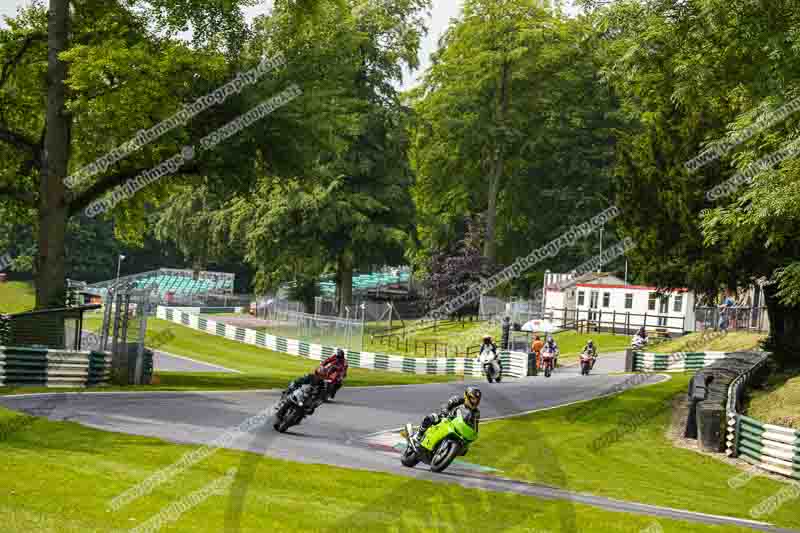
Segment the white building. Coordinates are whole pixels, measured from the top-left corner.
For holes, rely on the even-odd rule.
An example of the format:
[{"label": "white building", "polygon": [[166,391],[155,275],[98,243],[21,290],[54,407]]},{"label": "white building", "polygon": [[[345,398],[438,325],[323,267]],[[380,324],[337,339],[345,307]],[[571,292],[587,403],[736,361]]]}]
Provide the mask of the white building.
[{"label": "white building", "polygon": [[629,285],[622,280],[608,273],[589,274],[572,279],[569,275],[548,273],[545,279],[545,314],[550,317],[556,326],[568,328],[582,327],[633,334],[643,325],[651,332],[665,330],[673,334],[681,334],[695,329],[695,295],[686,288],[674,289],[670,292],[659,295],[656,287]]}]

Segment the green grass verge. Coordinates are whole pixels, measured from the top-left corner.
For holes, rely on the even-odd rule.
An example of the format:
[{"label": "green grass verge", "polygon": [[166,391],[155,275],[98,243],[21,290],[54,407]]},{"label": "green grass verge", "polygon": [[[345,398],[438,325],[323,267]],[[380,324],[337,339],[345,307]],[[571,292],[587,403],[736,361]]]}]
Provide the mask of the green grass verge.
[{"label": "green grass verge", "polygon": [[[657,522],[651,517],[613,513],[582,505],[548,501],[511,494],[489,493],[448,484],[416,480],[392,475],[325,466],[294,463],[243,452],[221,450],[164,483],[136,501],[115,512],[108,509],[111,500],[198,447],[170,444],[154,439],[100,431],[69,422],[52,422],[41,419],[29,420],[19,428],[19,416],[0,408],[0,426],[16,425],[18,429],[0,439],[0,467],[4,478],[0,512],[2,531],[10,533],[88,533],[130,530],[141,526],[197,492],[222,479],[233,468],[241,477],[232,485],[186,509],[163,527],[164,531],[198,533],[227,531],[240,515],[238,531],[247,532],[412,532],[469,531],[504,532],[562,532],[562,518],[568,523],[569,531],[590,531],[638,533]],[[708,526],[658,519],[663,531],[673,533],[695,532],[702,533],[742,532],[748,530]]]},{"label": "green grass verge", "polygon": [[776,373],[770,376],[764,389],[750,389],[751,398],[747,410],[748,415],[763,422],[792,428],[800,430],[800,370],[795,369]]},{"label": "green grass verge", "polygon": [[0,283],[0,313],[7,314],[18,313],[31,310],[35,307],[35,290],[32,284],[25,282],[21,282],[11,281],[13,282]]},{"label": "green grass verge", "polygon": [[[664,434],[672,411],[663,405],[677,394],[686,394],[689,375],[674,375],[669,382],[632,390],[613,397],[486,424],[481,429],[481,438],[470,451],[469,461],[503,470],[507,476],[620,499],[751,519],[748,515],[750,509],[779,491],[783,484],[761,477],[751,480],[745,487],[735,490],[728,486],[728,480],[739,473],[737,469],[713,458],[673,446]],[[790,501],[766,519],[784,526],[800,527],[800,507]],[[556,456],[545,455],[537,443],[544,440]]]},{"label": "green grass verge", "polygon": [[659,353],[670,353],[684,351],[700,352],[705,351],[721,351],[726,352],[758,349],[759,345],[765,338],[765,334],[757,333],[733,331],[723,334],[712,331],[706,333],[700,332],[692,333],[676,339],[664,342],[651,349]]}]

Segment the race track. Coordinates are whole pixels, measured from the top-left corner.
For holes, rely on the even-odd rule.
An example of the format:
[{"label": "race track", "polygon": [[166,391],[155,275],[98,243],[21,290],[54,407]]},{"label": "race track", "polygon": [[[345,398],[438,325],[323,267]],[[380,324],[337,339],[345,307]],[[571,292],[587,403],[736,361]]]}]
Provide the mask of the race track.
[{"label": "race track", "polygon": [[[410,470],[401,466],[397,452],[374,444],[407,422],[418,423],[425,414],[436,410],[450,396],[463,393],[465,381],[440,384],[353,388],[342,388],[333,403],[324,405],[312,416],[285,434],[279,434],[268,424],[231,442],[226,446],[289,460],[379,471],[491,490],[513,492],[551,499],[565,499],[609,509],[715,524],[739,525],[765,531],[787,531],[753,522],[617,501],[509,480],[454,463],[445,475],[431,473],[424,465]],[[150,436],[176,442],[208,444],[249,418],[273,406],[281,391],[271,391],[179,393],[67,393],[48,416],[54,420],[68,420],[104,430]],[[541,376],[490,384],[477,380],[468,381],[480,386],[484,394],[480,409],[484,420],[558,406],[607,394],[617,385],[624,384],[629,376],[598,373],[581,377],[577,368],[560,368],[549,380]],[[49,394],[0,398],[0,404],[11,409],[33,413]],[[607,358],[596,370],[617,370],[621,362],[618,356]],[[665,380],[667,376],[649,376],[649,383]]]}]

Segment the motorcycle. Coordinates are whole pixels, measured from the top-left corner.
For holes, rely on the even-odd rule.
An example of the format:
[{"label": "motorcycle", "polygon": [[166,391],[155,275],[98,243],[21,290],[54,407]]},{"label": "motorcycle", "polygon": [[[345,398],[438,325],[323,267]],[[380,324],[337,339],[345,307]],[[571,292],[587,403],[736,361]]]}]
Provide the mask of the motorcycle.
[{"label": "motorcycle", "polygon": [[338,391],[343,385],[343,381],[346,376],[347,370],[347,366],[341,375],[335,375],[331,367],[325,367],[325,393],[324,402],[328,402],[333,399]]},{"label": "motorcycle", "polygon": [[291,427],[300,423],[306,416],[310,416],[325,398],[326,394],[322,393],[318,399],[314,400],[313,387],[310,385],[303,385],[291,392],[285,391],[282,396],[276,409],[275,420],[273,426],[276,431],[283,433]]},{"label": "motorcycle", "polygon": [[414,429],[411,424],[407,424],[401,434],[406,440],[406,447],[401,457],[402,465],[411,468],[417,465],[420,461],[430,466],[433,472],[442,472],[449,466],[456,457],[466,455],[470,444],[477,439],[478,433],[464,418],[460,409],[456,416],[442,419],[439,423],[428,428],[422,441],[417,447],[413,442]]},{"label": "motorcycle", "polygon": [[544,369],[545,377],[549,378],[551,375],[554,367],[556,356],[555,352],[543,350],[541,353],[542,365]]},{"label": "motorcycle", "polygon": [[593,367],[594,363],[594,359],[591,353],[583,352],[581,355],[581,375],[588,375]]},{"label": "motorcycle", "polygon": [[480,357],[483,367],[483,371],[489,383],[496,382],[501,382],[502,376],[502,366],[498,358],[495,358],[493,354],[487,354]]}]

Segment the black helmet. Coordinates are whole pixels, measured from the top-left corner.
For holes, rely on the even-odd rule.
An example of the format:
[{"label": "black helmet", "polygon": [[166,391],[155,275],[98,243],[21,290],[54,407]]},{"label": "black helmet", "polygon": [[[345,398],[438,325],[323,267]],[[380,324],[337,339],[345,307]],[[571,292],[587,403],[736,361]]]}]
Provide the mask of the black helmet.
[{"label": "black helmet", "polygon": [[464,396],[465,406],[471,409],[477,408],[480,403],[482,394],[480,390],[476,387],[469,386],[465,389]]},{"label": "black helmet", "polygon": [[337,357],[342,359],[345,358],[345,353],[340,347],[338,350],[337,348],[336,355]]}]

